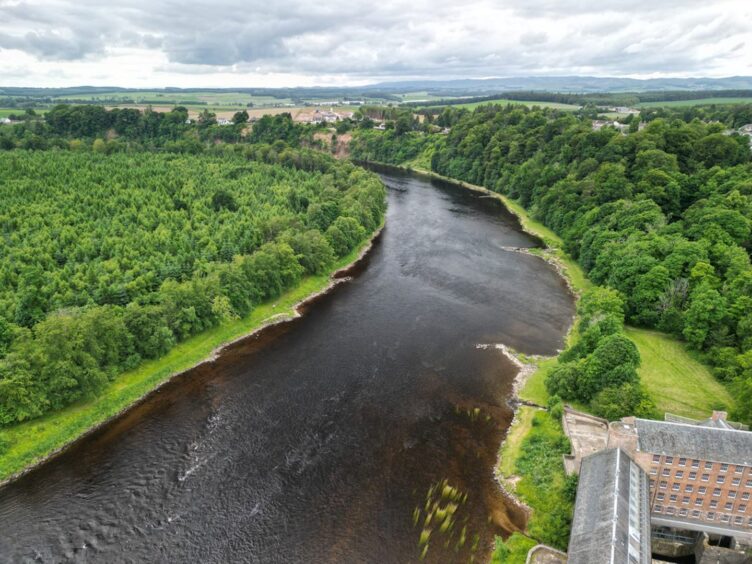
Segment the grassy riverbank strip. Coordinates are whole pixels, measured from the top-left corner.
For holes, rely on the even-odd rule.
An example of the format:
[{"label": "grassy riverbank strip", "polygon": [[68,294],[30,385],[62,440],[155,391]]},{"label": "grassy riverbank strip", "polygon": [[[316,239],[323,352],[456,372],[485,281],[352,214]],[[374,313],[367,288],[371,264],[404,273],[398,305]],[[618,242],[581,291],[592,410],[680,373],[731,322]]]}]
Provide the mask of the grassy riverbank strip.
[{"label": "grassy riverbank strip", "polygon": [[309,276],[276,299],[259,305],[247,317],[226,322],[178,344],[163,357],[142,363],[138,368],[121,374],[96,398],[78,403],[42,417],[0,430],[0,486],[29,471],[67,448],[75,442],[121,415],[174,378],[202,363],[212,361],[221,350],[234,342],[248,337],[270,325],[298,317],[298,307],[319,295],[326,293],[348,278],[338,276],[356,264],[366,256],[383,229],[383,223],[369,239],[335,264],[330,275]]}]

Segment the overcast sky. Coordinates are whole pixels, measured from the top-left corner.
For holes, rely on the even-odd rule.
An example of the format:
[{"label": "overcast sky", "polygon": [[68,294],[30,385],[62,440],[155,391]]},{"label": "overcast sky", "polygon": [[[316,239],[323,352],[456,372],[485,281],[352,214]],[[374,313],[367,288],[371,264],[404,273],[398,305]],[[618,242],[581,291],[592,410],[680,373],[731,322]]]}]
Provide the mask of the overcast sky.
[{"label": "overcast sky", "polygon": [[752,75],[752,0],[465,0],[200,0],[58,0],[36,1],[0,0],[0,85],[37,86],[108,85],[140,87],[177,86],[238,87],[355,84],[387,80],[546,75],[579,75],[647,77]]}]

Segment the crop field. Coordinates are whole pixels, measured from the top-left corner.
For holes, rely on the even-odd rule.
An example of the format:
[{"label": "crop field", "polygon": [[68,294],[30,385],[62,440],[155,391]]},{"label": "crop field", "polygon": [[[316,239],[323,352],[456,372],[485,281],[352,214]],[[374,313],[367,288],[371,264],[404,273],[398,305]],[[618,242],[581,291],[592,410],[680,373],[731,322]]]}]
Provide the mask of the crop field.
[{"label": "crop field", "polygon": [[710,105],[722,105],[745,104],[752,103],[752,97],[720,97],[716,98],[709,98],[690,100],[662,101],[656,102],[646,102],[638,103],[635,107],[686,107]]},{"label": "crop field", "polygon": [[479,102],[471,102],[464,104],[453,104],[452,107],[470,109],[474,109],[482,105],[491,105],[489,104],[505,105],[509,104],[516,105],[524,105],[530,107],[541,107],[557,109],[567,111],[575,111],[579,109],[579,106],[567,104],[551,102],[529,101],[512,100],[502,98],[498,99]]}]

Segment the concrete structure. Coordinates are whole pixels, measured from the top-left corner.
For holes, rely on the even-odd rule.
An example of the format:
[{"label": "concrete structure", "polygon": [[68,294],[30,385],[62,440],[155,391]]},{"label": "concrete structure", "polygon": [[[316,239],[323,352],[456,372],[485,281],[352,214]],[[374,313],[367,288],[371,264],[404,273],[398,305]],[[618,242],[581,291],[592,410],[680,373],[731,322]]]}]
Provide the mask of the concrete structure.
[{"label": "concrete structure", "polygon": [[726,422],[725,412],[715,412],[710,419],[694,424],[626,418],[610,425],[609,447],[622,447],[650,477],[650,504],[652,525],[692,531],[702,531],[712,535],[733,537],[743,542],[752,543],[752,433],[735,429]]},{"label": "concrete structure", "polygon": [[573,564],[647,564],[651,563],[648,482],[647,474],[621,448],[604,450],[586,457],[582,461],[578,488],[568,552],[568,563]]},{"label": "concrete structure", "polygon": [[606,448],[608,444],[609,424],[607,420],[584,413],[565,407],[562,419],[562,426],[565,433],[570,440],[572,447],[572,453],[564,456],[564,465],[566,474],[579,473],[582,458]]}]

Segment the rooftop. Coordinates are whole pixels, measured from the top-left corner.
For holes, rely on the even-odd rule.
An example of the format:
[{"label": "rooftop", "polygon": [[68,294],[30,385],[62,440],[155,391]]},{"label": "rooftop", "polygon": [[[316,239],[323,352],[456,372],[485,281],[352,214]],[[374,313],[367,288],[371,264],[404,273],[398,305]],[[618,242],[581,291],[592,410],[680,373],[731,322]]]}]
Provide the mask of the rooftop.
[{"label": "rooftop", "polygon": [[657,454],[680,455],[690,458],[747,465],[752,465],[752,432],[733,429],[692,424],[636,419],[638,450]]}]

